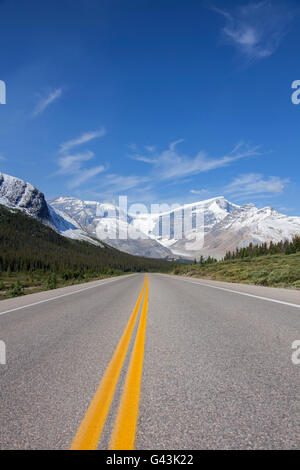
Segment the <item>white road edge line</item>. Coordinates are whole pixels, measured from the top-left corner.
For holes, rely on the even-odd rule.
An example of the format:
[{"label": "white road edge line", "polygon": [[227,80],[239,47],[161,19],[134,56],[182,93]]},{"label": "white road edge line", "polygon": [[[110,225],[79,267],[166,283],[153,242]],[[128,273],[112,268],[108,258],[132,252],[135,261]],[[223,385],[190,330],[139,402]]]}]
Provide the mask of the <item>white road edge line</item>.
[{"label": "white road edge line", "polygon": [[[129,275],[125,276],[120,277],[122,278],[116,278],[106,281],[108,282],[103,282],[99,284],[81,289],[71,292],[47,299],[43,300],[30,304],[22,306],[12,309],[6,311],[0,312],[0,315],[3,315],[12,312],[44,303],[61,298],[68,296],[88,290],[104,285],[108,285],[106,284],[122,279],[127,278],[131,275],[127,276]],[[132,275],[135,276],[136,274]]]},{"label": "white road edge line", "polygon": [[289,306],[296,308],[300,308],[300,305],[287,302],[269,298],[255,295],[234,290],[211,285],[199,282],[197,282],[185,279],[179,278],[174,277],[174,279],[181,281],[188,282],[188,283],[212,288],[230,292],[236,294],[252,297],[262,300],[281,304]]}]

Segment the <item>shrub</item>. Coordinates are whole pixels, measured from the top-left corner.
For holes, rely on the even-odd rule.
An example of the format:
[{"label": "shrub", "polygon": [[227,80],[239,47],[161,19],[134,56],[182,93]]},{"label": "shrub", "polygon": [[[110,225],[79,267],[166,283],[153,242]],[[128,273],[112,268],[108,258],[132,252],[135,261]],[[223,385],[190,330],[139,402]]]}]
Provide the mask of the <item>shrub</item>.
[{"label": "shrub", "polygon": [[56,288],[57,286],[57,277],[55,273],[51,273],[48,278],[46,286],[46,290],[51,290]]},{"label": "shrub", "polygon": [[20,282],[19,279],[15,284],[11,284],[8,295],[12,298],[15,297],[19,296],[24,295],[24,291],[23,287]]},{"label": "shrub", "polygon": [[268,283],[273,284],[287,282],[289,282],[290,278],[290,270],[288,269],[276,269],[272,271],[271,272],[268,277]]},{"label": "shrub", "polygon": [[255,284],[260,285],[265,285],[268,283],[268,279],[269,271],[263,270],[258,270],[260,271],[255,271],[251,273],[249,277],[252,279]]}]

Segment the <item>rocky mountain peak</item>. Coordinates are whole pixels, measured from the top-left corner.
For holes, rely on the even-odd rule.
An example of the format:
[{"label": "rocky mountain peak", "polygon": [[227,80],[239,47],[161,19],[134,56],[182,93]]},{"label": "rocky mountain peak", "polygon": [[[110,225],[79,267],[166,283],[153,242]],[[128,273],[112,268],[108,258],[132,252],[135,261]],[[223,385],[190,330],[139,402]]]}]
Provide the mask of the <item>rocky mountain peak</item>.
[{"label": "rocky mountain peak", "polygon": [[42,220],[46,219],[50,216],[47,204],[43,193],[29,183],[25,182],[21,179],[10,176],[0,172],[0,204],[2,198],[2,201],[5,205],[10,205],[22,209],[32,216]]}]

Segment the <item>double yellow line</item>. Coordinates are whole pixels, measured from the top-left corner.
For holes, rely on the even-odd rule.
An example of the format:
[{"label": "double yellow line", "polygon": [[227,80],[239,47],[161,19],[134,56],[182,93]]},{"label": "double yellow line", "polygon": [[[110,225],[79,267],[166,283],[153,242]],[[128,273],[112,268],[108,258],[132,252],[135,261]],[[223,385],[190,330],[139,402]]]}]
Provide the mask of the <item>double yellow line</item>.
[{"label": "double yellow line", "polygon": [[145,293],[140,320],[134,345],[116,418],[109,446],[110,450],[133,450],[134,446],[138,413],[143,365],[144,350],[147,316],[149,283],[147,274],[146,273],[144,284],[126,327],[110,362],[101,381],[97,391],[78,430],[71,447],[71,450],[92,450],[97,449],[111,405],[119,378],[127,353],[144,294]]}]

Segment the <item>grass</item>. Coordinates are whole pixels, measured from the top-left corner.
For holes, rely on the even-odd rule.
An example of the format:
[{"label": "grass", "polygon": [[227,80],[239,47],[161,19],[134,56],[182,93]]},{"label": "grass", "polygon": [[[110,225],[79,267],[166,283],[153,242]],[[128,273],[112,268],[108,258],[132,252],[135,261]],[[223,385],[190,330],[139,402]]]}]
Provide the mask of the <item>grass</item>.
[{"label": "grass", "polygon": [[26,273],[0,273],[0,300],[16,297],[53,289],[102,279],[110,277],[114,275],[120,275],[125,273],[119,272],[111,275],[107,274],[99,275],[96,277],[91,277],[83,276],[76,279],[65,279],[60,275],[56,275],[53,273],[45,273],[36,271],[36,272],[30,274]]},{"label": "grass", "polygon": [[216,262],[202,266],[200,265],[188,265],[176,266],[173,273],[177,275],[181,275],[192,276],[206,279],[238,283],[252,284],[266,286],[300,289],[300,252],[288,255],[283,254],[269,255]]},{"label": "grass", "polygon": [[170,261],[146,258],[131,255],[120,251],[103,243],[103,247],[96,246],[86,242],[66,238],[57,233],[49,227],[17,210],[10,210],[0,204],[0,300],[41,291],[52,289],[134,272],[170,272],[174,265]]}]

